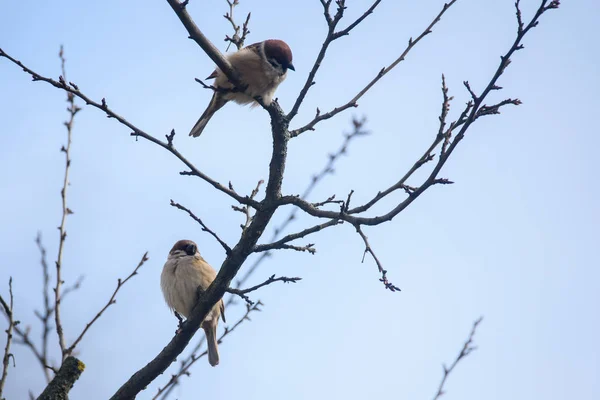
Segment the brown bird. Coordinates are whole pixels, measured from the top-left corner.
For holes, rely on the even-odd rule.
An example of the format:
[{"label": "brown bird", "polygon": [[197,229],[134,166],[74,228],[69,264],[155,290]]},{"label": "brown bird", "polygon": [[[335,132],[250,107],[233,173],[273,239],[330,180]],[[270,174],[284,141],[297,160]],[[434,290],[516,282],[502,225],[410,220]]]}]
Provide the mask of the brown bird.
[{"label": "brown bird", "polygon": [[[216,272],[201,256],[195,243],[190,240],[178,240],[169,253],[161,275],[161,287],[166,302],[176,315],[180,314],[187,319],[190,315],[197,301],[197,289],[206,290],[216,277]],[[208,359],[211,366],[219,365],[219,357],[216,334],[219,316],[225,323],[224,306],[223,300],[220,299],[202,322],[201,326],[205,331],[208,349]]]},{"label": "brown bird", "polygon": [[280,83],[286,78],[288,69],[295,70],[292,61],[292,53],[289,47],[283,40],[270,39],[265,41],[253,44],[227,56],[228,60],[239,75],[242,84],[247,85],[244,92],[225,91],[233,88],[226,75],[218,68],[206,79],[215,79],[214,85],[218,90],[214,92],[213,96],[207,108],[192,129],[189,135],[195,137],[199,136],[214,113],[231,100],[239,104],[247,104],[252,103],[256,105],[254,97],[260,96],[266,105],[270,105],[275,92]]}]

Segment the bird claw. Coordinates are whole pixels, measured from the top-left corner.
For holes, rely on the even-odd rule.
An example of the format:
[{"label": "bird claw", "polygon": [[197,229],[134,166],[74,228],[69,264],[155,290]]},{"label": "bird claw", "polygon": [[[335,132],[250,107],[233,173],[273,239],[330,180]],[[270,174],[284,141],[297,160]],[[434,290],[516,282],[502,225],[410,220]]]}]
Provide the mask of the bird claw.
[{"label": "bird claw", "polygon": [[174,314],[178,320],[178,327],[175,333],[178,334],[182,331],[182,328],[184,323],[183,319],[179,313],[175,311]]}]

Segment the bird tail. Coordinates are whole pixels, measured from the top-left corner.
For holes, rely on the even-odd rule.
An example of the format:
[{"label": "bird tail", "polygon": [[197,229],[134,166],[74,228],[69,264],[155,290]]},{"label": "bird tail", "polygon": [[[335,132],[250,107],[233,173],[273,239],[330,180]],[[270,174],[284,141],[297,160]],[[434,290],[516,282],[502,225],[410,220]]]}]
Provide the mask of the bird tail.
[{"label": "bird tail", "polygon": [[215,92],[207,108],[191,130],[188,136],[198,137],[202,132],[209,121],[216,111],[223,107],[228,101],[227,99],[223,98],[222,94]]},{"label": "bird tail", "polygon": [[219,357],[217,341],[216,334],[217,324],[213,322],[214,323],[209,323],[203,326],[206,335],[208,351],[208,358],[210,365],[214,367],[219,364]]}]

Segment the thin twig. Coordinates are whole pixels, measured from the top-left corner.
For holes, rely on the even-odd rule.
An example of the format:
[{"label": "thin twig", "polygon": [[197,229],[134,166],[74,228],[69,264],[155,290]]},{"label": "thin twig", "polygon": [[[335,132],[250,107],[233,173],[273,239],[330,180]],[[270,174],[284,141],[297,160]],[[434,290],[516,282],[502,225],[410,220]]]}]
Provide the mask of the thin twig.
[{"label": "thin twig", "polygon": [[[66,346],[62,325],[60,305],[61,301],[61,287],[63,283],[61,274],[62,272],[62,264],[65,240],[67,236],[66,229],[66,219],[68,215],[74,213],[67,207],[67,190],[70,185],[69,178],[69,174],[71,162],[70,152],[72,139],[72,129],[75,116],[80,109],[74,102],[74,97],[72,93],[67,93],[67,101],[69,105],[67,109],[69,113],[69,119],[64,123],[67,131],[67,145],[61,147],[61,151],[65,153],[65,169],[63,182],[63,186],[61,190],[62,212],[61,222],[59,228],[59,245],[56,263],[56,284],[54,290],[55,297],[54,300],[55,304],[54,307],[55,325],[58,337],[59,344],[62,354],[62,361],[67,357]],[[61,46],[59,53],[61,64],[62,74],[59,78],[59,82],[64,84],[67,80],[65,68],[65,61],[63,47]]]},{"label": "thin twig", "polygon": [[194,79],[197,83],[201,84],[204,89],[212,90],[214,92],[218,92],[223,93],[232,91],[230,89],[222,88],[218,88],[212,85],[207,84],[202,80],[198,78],[194,78]]},{"label": "thin twig", "polygon": [[[453,126],[451,126],[449,130],[445,130],[447,116],[450,109],[450,103],[453,99],[453,97],[448,96],[448,88],[447,88],[444,74],[442,74],[442,92],[443,96],[442,107],[439,119],[440,124],[437,137],[434,143],[436,143],[434,147],[438,146],[437,145],[437,141],[443,137],[444,141],[441,153],[443,154],[447,147],[450,142],[452,131]],[[421,165],[425,163],[423,162]]]},{"label": "thin twig", "polygon": [[376,255],[371,246],[366,235],[365,235],[359,224],[355,226],[357,232],[360,236],[364,242],[365,248],[361,262],[364,262],[365,257],[368,252],[372,257],[376,263],[378,270],[381,274],[381,278],[379,279],[383,284],[385,288],[393,292],[402,290],[388,281],[387,274],[387,270],[384,269],[382,264]]},{"label": "thin twig", "polygon": [[[280,239],[272,243],[256,245],[253,252],[263,252],[278,249],[288,249],[293,248],[286,244],[291,241],[299,239],[311,234],[322,230],[329,227],[342,223],[342,221],[336,220],[331,220],[324,223],[313,226],[302,231],[287,235]],[[303,251],[308,249],[295,249]]]},{"label": "thin twig", "polygon": [[[233,16],[234,12],[234,8],[239,5],[239,0],[226,0],[229,6],[229,12],[224,15],[225,19],[230,22],[234,31],[233,37],[226,35],[225,40],[229,42],[234,44],[239,51],[242,47],[243,48],[246,37],[250,32],[248,29],[249,20],[250,20],[251,13],[248,14],[242,28],[236,24]],[[242,33],[240,37],[240,30],[242,30]]]},{"label": "thin twig", "polygon": [[83,275],[80,275],[74,284],[69,286],[65,286],[62,292],[61,299],[62,302],[67,296],[69,294],[79,289],[83,283],[84,277]]},{"label": "thin twig", "polygon": [[106,309],[111,305],[116,303],[115,297],[123,285],[130,279],[134,276],[137,275],[138,271],[148,259],[147,254],[149,252],[145,252],[140,261],[131,274],[129,275],[123,280],[120,278],[118,279],[117,286],[114,291],[109,300],[106,304],[86,326],[70,347],[66,351],[66,355],[71,355],[75,348],[83,338],[86,333],[90,328],[101,316]]},{"label": "thin twig", "polygon": [[2,395],[4,386],[8,373],[10,359],[12,356],[13,362],[13,367],[15,367],[14,355],[10,351],[11,344],[13,336],[13,328],[20,322],[14,320],[13,307],[12,276],[9,279],[9,302],[7,303],[0,294],[0,302],[8,319],[8,327],[6,331],[7,337],[6,343],[3,356],[3,366],[2,375],[0,379],[0,399],[3,399]]},{"label": "thin twig", "polygon": [[[38,361],[43,370],[47,369],[51,371],[56,372],[55,368],[51,366],[46,364],[47,360],[43,358],[40,352],[35,345],[31,340],[29,336],[29,326],[24,330],[18,326],[14,326],[15,339],[13,343],[23,345],[27,347],[31,350],[35,357]],[[2,308],[2,311],[8,319],[8,316]]]},{"label": "thin twig", "polygon": [[170,205],[188,213],[189,216],[201,225],[203,231],[208,233],[214,237],[224,249],[227,255],[231,254],[231,249],[216,233],[206,226],[206,224],[190,210],[184,206],[180,204],[175,202],[171,199],[170,201]]},{"label": "thin twig", "polygon": [[336,3],[338,6],[335,16],[331,17],[330,10],[331,1],[327,1],[321,0],[326,21],[328,25],[328,32],[306,81],[297,98],[291,110],[287,116],[288,121],[291,121],[297,114],[301,105],[309,90],[315,83],[314,79],[318,70],[322,63],[329,45],[335,40],[347,35],[370,14],[371,14],[382,0],[377,0],[356,20],[343,30],[335,32],[338,23],[343,18],[346,7],[345,0],[337,0]]},{"label": "thin twig", "polygon": [[518,31],[516,32],[520,35],[522,31],[524,26],[522,19],[522,14],[520,8],[520,0],[516,0],[515,5],[516,11],[517,25]]},{"label": "thin twig", "polygon": [[473,346],[473,341],[476,330],[479,325],[483,319],[483,317],[481,317],[474,322],[469,336],[467,340],[464,344],[456,359],[454,361],[448,369],[444,363],[443,368],[443,376],[440,383],[436,394],[432,400],[438,400],[444,393],[444,386],[448,377],[460,361],[467,356],[478,347]]},{"label": "thin twig", "polygon": [[344,201],[342,200],[335,200],[335,194],[325,200],[320,202],[311,203],[313,207],[318,208],[328,204],[336,204],[340,205],[344,203]]},{"label": "thin twig", "polygon": [[431,33],[433,26],[438,23],[443,15],[457,0],[452,0],[448,3],[445,3],[441,11],[421,34],[414,40],[410,38],[407,46],[400,56],[388,66],[381,69],[375,77],[349,101],[343,105],[335,108],[329,112],[322,114],[318,113],[309,123],[302,127],[291,131],[291,136],[295,137],[309,130],[314,130],[315,125],[321,121],[328,119],[349,108],[356,107],[358,106],[357,101],[365,94],[384,76],[406,58],[411,49],[427,35]]},{"label": "thin twig", "polygon": [[[239,211],[245,214],[246,219],[245,224],[241,225],[242,231],[244,231],[249,227],[253,217],[251,213],[250,207],[249,207],[245,205],[241,207],[233,206],[232,207],[234,210]],[[259,180],[255,189],[253,189],[249,198],[253,201],[259,192],[260,188],[260,187],[264,182],[264,180]]]},{"label": "thin twig", "polygon": [[267,285],[280,281],[286,283],[295,283],[303,278],[297,277],[277,277],[276,279],[274,274],[265,281],[261,283],[246,289],[229,288],[225,291],[237,295],[241,297],[250,305],[255,304],[249,298],[246,294],[256,290]]},{"label": "thin twig", "polygon": [[[15,328],[15,332],[19,338],[20,343],[30,348],[41,366],[47,382],[49,383],[52,378],[51,372],[56,373],[56,369],[50,366],[48,355],[48,349],[49,335],[52,330],[50,323],[54,314],[54,306],[50,304],[49,289],[49,270],[46,259],[46,250],[43,245],[41,233],[38,233],[35,241],[40,253],[40,263],[42,267],[43,281],[43,312],[33,311],[41,322],[42,328],[40,351],[29,338],[29,328],[24,331]],[[84,277],[81,275],[73,285],[64,287],[61,294],[61,303],[72,292],[80,288]]]},{"label": "thin twig", "polygon": [[282,244],[277,248],[280,249],[286,249],[293,250],[301,252],[307,252],[314,255],[316,253],[316,249],[314,247],[315,243],[309,243],[309,244],[302,246],[292,245],[286,244]]},{"label": "thin twig", "polygon": [[[42,241],[41,232],[38,232],[36,239],[36,244],[40,252],[40,263],[42,267],[43,281],[42,294],[43,292],[43,313],[36,313],[42,324],[42,341],[39,361],[40,361],[47,383],[51,380],[50,370],[44,366],[48,364],[47,355],[48,357],[48,346],[49,336],[51,329],[50,323],[54,310],[50,303],[49,286],[49,269],[46,258],[46,250],[43,246]],[[63,291],[63,299],[65,294]]]}]

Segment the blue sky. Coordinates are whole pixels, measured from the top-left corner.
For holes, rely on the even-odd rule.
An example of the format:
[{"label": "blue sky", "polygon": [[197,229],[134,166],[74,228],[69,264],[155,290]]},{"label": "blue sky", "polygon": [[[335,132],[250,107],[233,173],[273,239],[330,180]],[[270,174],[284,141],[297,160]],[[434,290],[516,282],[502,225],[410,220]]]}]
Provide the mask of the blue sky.
[{"label": "blue sky", "polygon": [[[600,14],[600,4],[591,0],[564,3],[558,11],[549,12],[524,41],[525,50],[517,53],[499,84],[505,88],[488,102],[517,97],[524,103],[475,123],[441,175],[457,183],[431,189],[392,222],[366,231],[391,280],[403,290],[393,294],[382,288],[372,259],[361,263],[363,243],[350,226],[341,226],[315,235],[317,255],[280,252],[260,267],[250,284],[261,282],[272,274],[304,277],[298,284],[272,285],[251,296],[266,305],[221,345],[221,364],[213,369],[202,359],[171,398],[215,398],[278,399],[383,397],[432,398],[442,374],[441,363],[454,359],[477,316],[485,315],[475,340],[479,349],[460,364],[448,381],[446,399],[600,398],[599,304],[597,246],[600,221],[596,121],[600,83],[596,22]],[[217,268],[225,257],[221,247],[185,214],[169,206],[170,198],[191,208],[232,245],[239,239],[241,214],[232,212],[230,200],[199,180],[177,174],[184,167],[169,153],[147,142],[129,137],[129,130],[94,109],[84,108],[75,120],[69,205],[76,212],[68,220],[64,275],[67,284],[85,274],[83,288],[65,301],[63,312],[67,340],[71,342],[108,299],[119,277],[127,276],[147,250],[150,259],[79,346],[79,356],[88,367],[72,391],[73,398],[102,399],[109,397],[128,377],[157,354],[172,336],[177,322],[164,303],[159,285],[160,272],[172,243],[181,238],[195,239],[207,261]],[[214,65],[191,40],[166,2],[109,2],[6,3],[0,15],[0,47],[36,71],[57,78],[60,73],[58,46],[65,44],[68,79],[96,101],[105,97],[110,107],[158,138],[176,129],[175,145],[201,170],[223,183],[231,180],[239,192],[249,193],[259,180],[267,177],[271,140],[266,112],[230,104],[217,114],[198,141],[186,136],[212,95],[193,81],[211,73]],[[454,102],[450,115],[455,117],[469,97],[461,82],[468,79],[476,92],[484,87],[517,33],[513,1],[459,0],[427,38],[351,110],[292,141],[283,192],[299,194],[349,130],[352,115],[367,116],[371,136],[358,139],[310,199],[317,201],[354,189],[356,205],[397,180],[435,136],[441,99],[440,78],[444,72]],[[39,335],[33,311],[41,305],[39,256],[33,238],[41,230],[51,263],[56,258],[63,162],[65,94],[44,83],[36,83],[4,58],[0,62],[0,103],[3,144],[0,148],[0,237],[2,258],[0,291],[6,294],[8,277],[13,276],[17,317]],[[317,107],[324,111],[346,102],[383,67],[395,59],[411,36],[416,37],[441,9],[443,1],[385,2],[349,36],[334,43],[292,128],[311,120]],[[283,108],[289,111],[319,50],[326,28],[319,1],[241,1],[237,18],[252,10],[249,42],[281,37],[293,48],[295,69],[276,93]],[[44,386],[42,373],[27,349],[15,345],[16,369],[11,370],[5,394],[8,399],[25,398],[30,388],[37,394]],[[201,29],[224,51],[223,35],[230,33],[224,0],[190,1],[189,11]],[[358,16],[370,2],[349,2],[346,22]],[[147,400],[169,378],[166,373],[138,397]],[[244,310],[240,302],[227,310],[228,321],[235,321]],[[539,1],[523,0],[524,17],[528,19]],[[291,226],[295,231],[312,223],[303,216]],[[271,229],[288,214],[284,209],[275,216]]]}]

